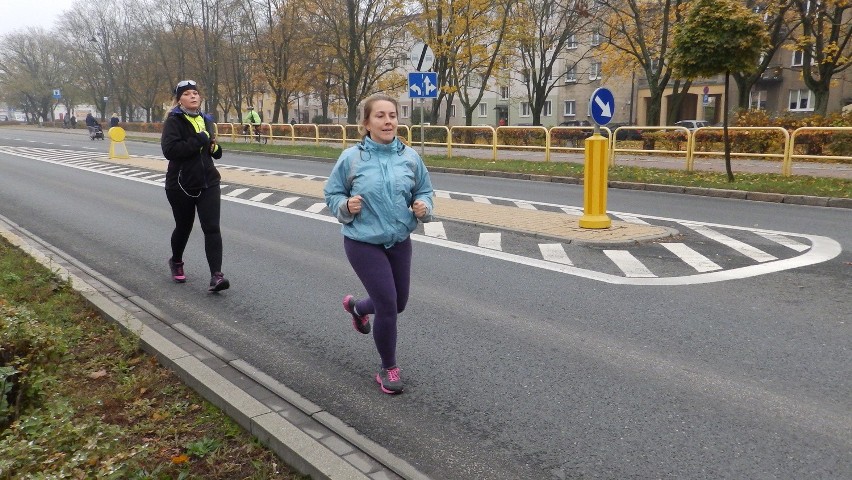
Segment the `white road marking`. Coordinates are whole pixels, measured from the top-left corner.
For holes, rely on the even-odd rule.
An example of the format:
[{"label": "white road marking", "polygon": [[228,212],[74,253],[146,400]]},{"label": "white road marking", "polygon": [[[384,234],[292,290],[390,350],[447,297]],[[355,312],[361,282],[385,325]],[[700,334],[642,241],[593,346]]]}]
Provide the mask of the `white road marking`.
[{"label": "white road marking", "polygon": [[708,272],[722,269],[722,267],[683,243],[661,243],[662,246],[677,256],[686,263],[694,268],[697,272]]},{"label": "white road marking", "polygon": [[635,216],[623,214],[613,215],[616,218],[628,223],[647,225],[649,224],[648,222],[639,218]]},{"label": "white road marking", "polygon": [[527,202],[520,201],[516,201],[514,202],[516,206],[522,209],[531,210],[537,210],[537,208],[533,205]]},{"label": "white road marking", "polygon": [[436,197],[441,198],[451,198],[450,193],[445,191],[439,190],[435,190],[434,192]]},{"label": "white road marking", "polygon": [[256,195],[250,199],[251,201],[260,202],[272,195],[272,192],[264,192],[266,193],[261,193]]},{"label": "white road marking", "polygon": [[565,265],[574,265],[567,255],[562,244],[556,243],[554,244],[539,244],[540,251],[544,260]]},{"label": "white road marking", "polygon": [[249,188],[238,188],[226,194],[228,196],[233,197],[237,197],[242,194],[249,190],[247,189]]},{"label": "white road marking", "polygon": [[489,198],[482,196],[471,196],[472,200],[476,203],[489,204],[493,203],[489,200]]},{"label": "white road marking", "polygon": [[629,252],[625,250],[603,250],[603,253],[613,261],[619,269],[621,269],[627,277],[634,278],[644,278],[657,277],[650,270]]},{"label": "white road marking", "polygon": [[286,207],[290,205],[292,203],[299,199],[299,197],[287,197],[276,203],[277,206]]},{"label": "white road marking", "polygon": [[584,210],[582,208],[574,207],[560,207],[562,211],[570,215],[578,216],[582,216],[584,214]]},{"label": "white road marking", "polygon": [[478,246],[483,248],[487,248],[493,250],[502,250],[501,241],[501,234],[499,233],[486,232],[479,235]]},{"label": "white road marking", "polygon": [[775,242],[781,245],[785,246],[798,252],[802,252],[808,250],[810,246],[801,243],[786,236],[770,232],[765,232],[755,231],[756,234]]},{"label": "white road marking", "polygon": [[313,213],[318,213],[323,210],[326,206],[326,204],[321,202],[320,202],[313,204],[309,207],[305,210],[308,212]]},{"label": "white road marking", "polygon": [[429,222],[424,224],[424,235],[435,238],[448,239],[442,222]]},{"label": "white road marking", "polygon": [[757,248],[718,232],[706,226],[689,222],[682,223],[682,224],[707,237],[717,242],[727,246],[748,257],[759,262],[766,262],[776,260],[778,258]]}]

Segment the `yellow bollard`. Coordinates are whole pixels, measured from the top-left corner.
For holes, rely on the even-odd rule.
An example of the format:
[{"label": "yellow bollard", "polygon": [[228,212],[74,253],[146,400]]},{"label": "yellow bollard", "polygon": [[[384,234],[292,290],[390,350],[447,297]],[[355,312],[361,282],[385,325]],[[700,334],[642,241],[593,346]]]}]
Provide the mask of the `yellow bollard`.
[{"label": "yellow bollard", "polygon": [[[125,132],[123,128],[119,127],[111,127],[107,133],[110,139],[109,158],[120,158],[125,159],[130,158],[129,153],[124,142],[125,136]],[[123,152],[116,152],[116,146],[120,146]]]},{"label": "yellow bollard", "polygon": [[584,204],[584,214],[579,220],[579,226],[583,228],[598,229],[610,228],[611,220],[606,214],[606,203],[608,172],[608,139],[596,133],[585,140]]}]

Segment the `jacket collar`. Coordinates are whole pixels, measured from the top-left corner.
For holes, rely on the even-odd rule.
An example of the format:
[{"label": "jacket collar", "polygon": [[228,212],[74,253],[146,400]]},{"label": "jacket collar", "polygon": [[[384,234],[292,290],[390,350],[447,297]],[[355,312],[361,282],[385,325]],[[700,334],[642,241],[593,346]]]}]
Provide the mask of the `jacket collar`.
[{"label": "jacket collar", "polygon": [[404,150],[405,146],[399,139],[399,138],[395,136],[391,143],[387,144],[381,144],[372,140],[369,136],[365,136],[358,145],[359,149],[372,152],[372,151],[381,152],[389,152],[400,153]]}]

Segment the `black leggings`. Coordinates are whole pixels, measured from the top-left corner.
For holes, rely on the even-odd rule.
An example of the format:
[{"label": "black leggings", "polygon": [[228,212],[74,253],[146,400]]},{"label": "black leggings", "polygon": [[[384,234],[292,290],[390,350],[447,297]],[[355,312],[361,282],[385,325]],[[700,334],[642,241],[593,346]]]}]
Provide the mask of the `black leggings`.
[{"label": "black leggings", "polygon": [[[191,197],[181,190],[166,190],[167,198],[171,206],[175,222],[175,228],[171,236],[172,261],[181,262],[194,223],[196,209],[205,240],[205,251],[211,274],[221,271],[223,251],[220,223],[221,190],[218,184],[201,190],[197,197]],[[196,190],[190,190],[189,193],[195,195]]]}]

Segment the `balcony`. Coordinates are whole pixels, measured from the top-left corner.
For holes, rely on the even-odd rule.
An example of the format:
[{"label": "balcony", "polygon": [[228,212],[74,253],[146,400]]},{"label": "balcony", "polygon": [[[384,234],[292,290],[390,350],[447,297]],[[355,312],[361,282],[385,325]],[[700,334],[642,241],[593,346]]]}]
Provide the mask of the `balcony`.
[{"label": "balcony", "polygon": [[757,84],[772,84],[779,83],[783,81],[783,68],[779,66],[774,67],[769,67],[764,71],[759,80],[758,78]]}]

